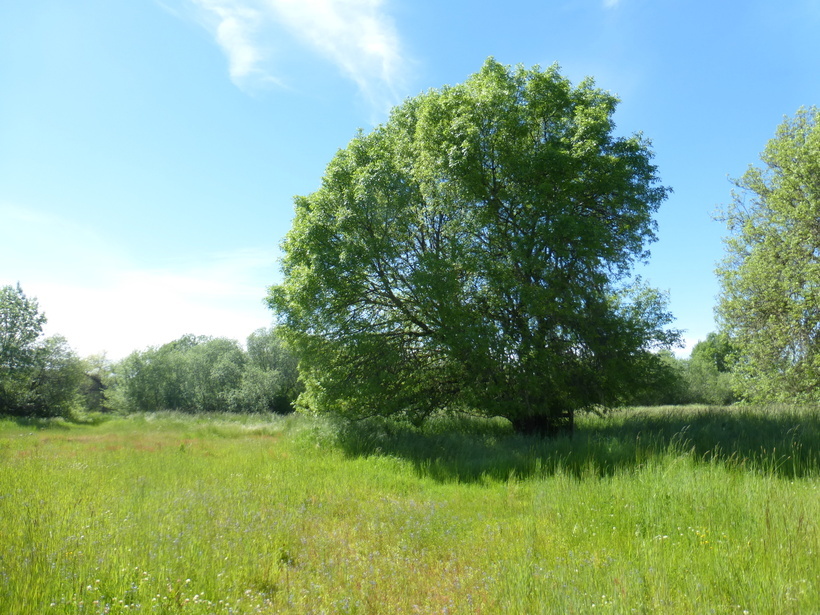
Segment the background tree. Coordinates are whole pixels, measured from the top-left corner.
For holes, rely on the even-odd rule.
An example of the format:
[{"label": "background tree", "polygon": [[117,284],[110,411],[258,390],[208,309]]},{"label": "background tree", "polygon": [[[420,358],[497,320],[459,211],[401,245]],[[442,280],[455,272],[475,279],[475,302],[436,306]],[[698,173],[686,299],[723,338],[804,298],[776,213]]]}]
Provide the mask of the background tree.
[{"label": "background tree", "polygon": [[242,405],[248,411],[287,413],[293,411],[293,403],[301,390],[297,358],[287,347],[278,330],[272,327],[255,330],[247,339],[247,352],[248,360],[242,380]]},{"label": "background tree", "polygon": [[176,410],[194,413],[217,412],[288,412],[299,389],[295,358],[285,347],[275,330],[259,329],[248,338],[248,351],[243,350],[236,340],[187,335],[159,347],[134,352],[114,367],[114,376],[120,408],[126,411]]},{"label": "background tree", "polygon": [[23,410],[30,402],[32,371],[36,364],[38,356],[38,345],[46,319],[45,315],[40,313],[36,299],[28,298],[18,283],[17,287],[5,286],[0,290],[0,413],[14,414]]},{"label": "background tree", "polygon": [[636,392],[631,401],[635,406],[655,406],[684,405],[698,402],[693,397],[689,379],[690,360],[676,357],[671,350],[662,350],[656,354],[662,366],[651,380],[651,386],[647,386],[642,390]]},{"label": "background tree", "polygon": [[186,351],[183,359],[185,374],[183,381],[184,396],[191,411],[202,412],[233,411],[242,411],[241,400],[238,395],[246,362],[246,356],[237,341],[225,338],[204,339]]},{"label": "background tree", "polygon": [[116,404],[114,364],[103,353],[84,357],[83,362],[85,377],[80,386],[80,392],[87,409],[93,412],[109,412],[115,409]]},{"label": "background tree", "polygon": [[727,254],[718,271],[722,287],[717,313],[737,352],[737,359],[733,370],[735,386],[744,397],[753,401],[815,402],[820,400],[820,109],[800,109],[795,117],[784,121],[761,155],[762,166],[751,166],[736,183],[732,203],[721,213],[731,233],[725,241]]},{"label": "background tree", "polygon": [[115,375],[118,391],[125,411],[147,411],[184,409],[188,406],[183,393],[183,362],[182,351],[191,343],[189,339],[184,338],[159,347],[150,347],[143,351],[134,351],[115,366]]},{"label": "background tree", "polygon": [[133,352],[116,367],[118,385],[125,400],[126,410],[139,411],[176,410],[187,412],[203,412],[228,409],[223,406],[226,395],[225,390],[228,385],[222,375],[212,380],[214,366],[219,363],[223,352],[241,352],[234,341],[218,340],[202,336],[187,335],[161,346]]},{"label": "background tree", "polygon": [[46,321],[45,315],[40,312],[36,299],[28,298],[18,283],[17,287],[7,286],[0,289],[0,414],[43,417],[66,416],[82,409],[83,403],[80,388],[84,380],[84,365],[61,335],[42,339],[42,328]]},{"label": "background tree", "polygon": [[671,320],[661,294],[629,279],[633,261],[647,257],[646,245],[654,239],[653,215],[668,192],[659,184],[648,143],[639,136],[614,137],[612,116],[618,100],[586,80],[575,88],[553,67],[547,70],[503,67],[492,59],[462,85],[430,91],[395,108],[388,122],[367,135],[360,134],[330,162],[318,192],[296,199],[296,218],[284,244],[284,283],[272,287],[268,302],[283,320],[290,341],[298,351],[305,390],[300,400],[311,408],[353,418],[375,415],[402,415],[418,422],[440,408],[466,409],[509,418],[520,431],[550,431],[580,408],[625,403],[663,371],[663,362],[651,351],[673,344],[678,334],[665,328]]},{"label": "background tree", "polygon": [[704,403],[712,405],[727,405],[737,400],[733,388],[731,370],[734,364],[735,350],[726,333],[712,333],[708,334],[706,339],[699,342],[693,347],[690,358],[686,361],[685,376],[689,392],[689,403]]},{"label": "background tree", "polygon": [[38,350],[38,357],[35,368],[32,370],[31,395],[27,414],[39,416],[69,416],[84,409],[84,400],[80,391],[86,379],[84,363],[72,349],[64,337],[56,335],[46,338]]},{"label": "background tree", "polygon": [[117,409],[126,412],[158,410],[163,408],[162,397],[158,383],[159,376],[156,363],[157,353],[156,349],[147,349],[143,351],[135,351],[114,365],[114,377],[116,384]]}]

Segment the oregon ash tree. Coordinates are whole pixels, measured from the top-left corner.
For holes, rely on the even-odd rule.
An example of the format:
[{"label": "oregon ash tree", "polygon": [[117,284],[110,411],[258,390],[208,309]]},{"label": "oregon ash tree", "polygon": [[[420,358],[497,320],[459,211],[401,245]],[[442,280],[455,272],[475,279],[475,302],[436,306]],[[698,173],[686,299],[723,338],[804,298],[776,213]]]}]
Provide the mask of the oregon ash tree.
[{"label": "oregon ash tree", "polygon": [[491,59],[463,84],[426,92],[395,108],[386,124],[358,136],[329,163],[319,191],[296,199],[296,218],[284,242],[284,283],[271,288],[269,302],[282,321],[301,359],[300,368],[306,387],[299,401],[314,410],[353,418],[396,414],[419,422],[436,410],[467,411],[509,418],[519,431],[549,432],[569,421],[576,409],[623,403],[650,383],[663,366],[652,351],[676,341],[661,294],[629,279],[633,261],[647,257],[646,246],[654,237],[653,214],[668,192],[658,181],[648,143],[639,136],[614,137],[612,117],[618,100],[586,80],[575,88],[554,66],[546,70],[504,67]]},{"label": "oregon ash tree", "polygon": [[722,213],[731,235],[726,239],[727,255],[718,271],[723,290],[718,307],[718,314],[735,350],[734,385],[743,396],[752,401],[820,401],[820,108],[802,109],[781,124],[761,155],[762,166],[753,166],[737,181],[733,201]]}]

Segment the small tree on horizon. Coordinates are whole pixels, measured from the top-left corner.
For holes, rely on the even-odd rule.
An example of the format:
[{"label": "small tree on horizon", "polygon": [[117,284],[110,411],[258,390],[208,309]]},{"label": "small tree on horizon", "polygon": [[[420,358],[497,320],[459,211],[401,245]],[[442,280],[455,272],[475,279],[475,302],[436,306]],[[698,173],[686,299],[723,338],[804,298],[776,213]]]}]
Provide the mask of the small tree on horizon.
[{"label": "small tree on horizon", "polygon": [[418,423],[437,410],[467,411],[508,418],[518,431],[548,433],[572,422],[574,411],[600,405],[620,405],[654,384],[666,366],[654,352],[677,342],[663,295],[630,276],[633,264],[648,257],[646,246],[655,239],[653,215],[669,191],[659,183],[648,142],[640,136],[613,137],[616,98],[587,79],[575,88],[554,66],[546,70],[505,67],[491,59],[463,84],[423,93],[394,109],[387,123],[353,139],[328,165],[319,191],[296,199],[296,219],[284,242],[284,282],[271,288],[269,299],[299,357],[305,388],[300,404],[354,420],[370,416],[403,416]]}]

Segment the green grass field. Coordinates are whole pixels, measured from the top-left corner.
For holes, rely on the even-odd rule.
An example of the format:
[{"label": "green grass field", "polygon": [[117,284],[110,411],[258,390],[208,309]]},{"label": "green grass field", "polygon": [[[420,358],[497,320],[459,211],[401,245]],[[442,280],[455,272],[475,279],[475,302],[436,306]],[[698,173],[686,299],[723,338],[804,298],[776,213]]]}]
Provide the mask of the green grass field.
[{"label": "green grass field", "polygon": [[512,434],[502,421],[438,420],[422,432],[386,424],[343,429],[303,416],[275,417],[144,415],[115,418],[93,424],[0,421],[0,613],[801,613],[820,613],[820,411],[815,408],[726,409],[697,407],[626,410],[606,417],[581,416],[573,439],[537,440]]}]

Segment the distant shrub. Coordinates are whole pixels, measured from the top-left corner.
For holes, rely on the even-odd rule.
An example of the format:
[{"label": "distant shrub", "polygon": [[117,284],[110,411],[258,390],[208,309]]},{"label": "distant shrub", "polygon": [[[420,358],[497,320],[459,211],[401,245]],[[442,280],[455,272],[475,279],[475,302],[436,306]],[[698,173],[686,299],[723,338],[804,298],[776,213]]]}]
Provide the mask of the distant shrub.
[{"label": "distant shrub", "polygon": [[132,353],[115,367],[117,386],[124,410],[134,411],[176,410],[190,413],[233,412],[289,412],[298,390],[297,361],[285,346],[274,329],[260,329],[249,336],[247,352],[235,340],[187,335],[162,346]]}]

